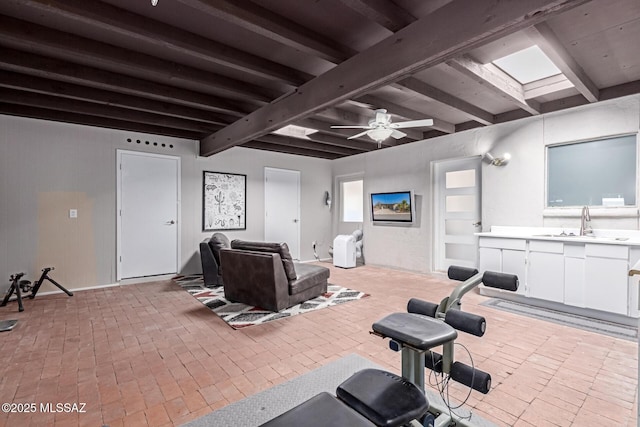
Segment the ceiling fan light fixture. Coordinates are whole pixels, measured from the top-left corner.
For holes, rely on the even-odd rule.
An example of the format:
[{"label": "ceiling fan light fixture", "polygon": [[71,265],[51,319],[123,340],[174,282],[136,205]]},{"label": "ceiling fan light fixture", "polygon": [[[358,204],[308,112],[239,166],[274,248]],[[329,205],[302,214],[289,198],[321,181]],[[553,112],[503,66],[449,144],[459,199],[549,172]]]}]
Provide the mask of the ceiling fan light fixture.
[{"label": "ceiling fan light fixture", "polygon": [[380,142],[388,138],[393,133],[393,129],[383,128],[377,128],[370,130],[366,133],[370,138],[377,142]]}]

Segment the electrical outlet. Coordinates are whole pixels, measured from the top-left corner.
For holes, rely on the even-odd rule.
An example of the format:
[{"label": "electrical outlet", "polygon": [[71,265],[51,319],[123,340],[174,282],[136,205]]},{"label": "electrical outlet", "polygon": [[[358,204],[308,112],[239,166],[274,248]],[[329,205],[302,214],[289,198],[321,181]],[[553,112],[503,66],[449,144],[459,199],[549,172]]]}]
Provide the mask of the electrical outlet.
[{"label": "electrical outlet", "polygon": [[70,209],[69,212],[69,218],[77,218],[78,214],[78,213],[77,209]]}]

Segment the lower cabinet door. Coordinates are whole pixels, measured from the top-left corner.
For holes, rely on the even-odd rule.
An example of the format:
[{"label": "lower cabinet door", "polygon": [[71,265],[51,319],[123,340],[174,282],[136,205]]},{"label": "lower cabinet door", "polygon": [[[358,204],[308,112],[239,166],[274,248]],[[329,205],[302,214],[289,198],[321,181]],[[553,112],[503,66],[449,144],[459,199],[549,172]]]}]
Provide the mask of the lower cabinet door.
[{"label": "lower cabinet door", "polygon": [[527,282],[527,296],[540,299],[558,302],[564,302],[564,255],[556,253],[534,252],[529,252],[529,260]]},{"label": "lower cabinet door", "polygon": [[628,264],[627,260],[602,258],[596,257],[586,257],[585,262],[585,307],[620,314],[627,315],[628,295]]},{"label": "lower cabinet door", "polygon": [[526,260],[525,251],[504,249],[502,252],[502,273],[513,274],[519,277],[519,286],[516,293],[522,295],[526,295]]}]

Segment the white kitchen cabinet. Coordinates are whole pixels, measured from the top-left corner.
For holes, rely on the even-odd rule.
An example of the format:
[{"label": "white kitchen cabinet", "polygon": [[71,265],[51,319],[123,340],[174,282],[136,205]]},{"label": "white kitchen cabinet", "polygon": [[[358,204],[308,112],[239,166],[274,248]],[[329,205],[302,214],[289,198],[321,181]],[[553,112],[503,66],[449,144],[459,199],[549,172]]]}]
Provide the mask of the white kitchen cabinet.
[{"label": "white kitchen cabinet", "polygon": [[585,259],[585,307],[610,312],[627,315],[628,311],[628,260],[593,257],[587,256]]},{"label": "white kitchen cabinet", "polygon": [[518,276],[519,282],[519,286],[516,293],[522,295],[526,295],[526,252],[522,250],[503,249],[502,252],[502,273],[512,274]]},{"label": "white kitchen cabinet", "polygon": [[564,297],[564,304],[583,308],[586,307],[585,300],[585,259],[577,257],[565,257],[564,286],[565,290]]},{"label": "white kitchen cabinet", "polygon": [[502,249],[485,247],[479,247],[479,272],[489,271],[502,272],[502,266],[501,257]]},{"label": "white kitchen cabinet", "polygon": [[529,252],[529,260],[526,285],[527,289],[527,296],[550,301],[560,302],[564,302],[564,255],[560,253],[538,252]]}]

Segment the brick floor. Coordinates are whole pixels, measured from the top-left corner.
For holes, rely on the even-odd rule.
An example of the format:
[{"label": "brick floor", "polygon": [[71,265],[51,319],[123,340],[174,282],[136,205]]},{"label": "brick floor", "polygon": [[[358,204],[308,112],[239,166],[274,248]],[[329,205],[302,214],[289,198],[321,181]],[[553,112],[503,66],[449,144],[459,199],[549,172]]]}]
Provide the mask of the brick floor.
[{"label": "brick floor", "polygon": [[[25,311],[18,314],[16,302],[0,309],[0,319],[20,319],[14,331],[0,334],[0,402],[21,403],[85,403],[85,413],[0,413],[0,425],[13,426],[144,426],[164,426],[179,425],[354,352],[398,373],[400,356],[388,349],[386,342],[369,334],[371,324],[388,313],[405,310],[407,299],[415,297],[437,302],[450,293],[456,284],[439,275],[426,275],[367,266],[348,270],[331,268],[331,282],[369,293],[370,298],[242,330],[234,330],[171,281],[165,281],[77,292],[70,298],[65,295],[48,295],[25,301]],[[478,306],[485,298],[474,292],[464,297],[463,309],[487,317],[488,329],[483,339],[462,334],[459,339],[472,353],[475,365],[493,375],[492,391],[487,395],[473,392],[467,404],[474,412],[502,426],[636,426],[637,388],[637,344]],[[468,391],[457,385],[451,388],[452,398],[463,399]],[[458,350],[461,361],[469,356]]]}]

